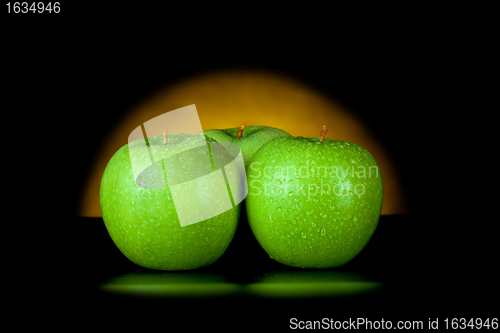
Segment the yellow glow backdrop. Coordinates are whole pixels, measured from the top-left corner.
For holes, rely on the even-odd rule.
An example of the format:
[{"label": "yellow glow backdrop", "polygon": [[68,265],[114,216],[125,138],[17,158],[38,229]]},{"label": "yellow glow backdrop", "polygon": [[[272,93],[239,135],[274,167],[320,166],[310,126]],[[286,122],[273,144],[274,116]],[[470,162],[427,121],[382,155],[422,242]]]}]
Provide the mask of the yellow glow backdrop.
[{"label": "yellow glow backdrop", "polygon": [[[246,69],[208,72],[186,79],[157,92],[149,99],[131,111],[118,122],[105,141],[86,182],[77,216],[100,217],[99,188],[102,175],[108,161],[119,148],[127,143],[130,132],[143,123],[163,113],[195,103],[203,130],[232,128],[244,123],[248,126],[268,126],[280,128],[295,136],[318,137],[324,124],[328,129],[327,138],[351,142],[361,145],[371,152],[380,166],[384,184],[384,198],[382,215],[408,213],[408,205],[395,168],[388,153],[372,134],[368,128],[358,120],[348,110],[344,109],[331,99],[292,77],[264,70],[247,70]],[[375,110],[381,106],[373,105]]]}]

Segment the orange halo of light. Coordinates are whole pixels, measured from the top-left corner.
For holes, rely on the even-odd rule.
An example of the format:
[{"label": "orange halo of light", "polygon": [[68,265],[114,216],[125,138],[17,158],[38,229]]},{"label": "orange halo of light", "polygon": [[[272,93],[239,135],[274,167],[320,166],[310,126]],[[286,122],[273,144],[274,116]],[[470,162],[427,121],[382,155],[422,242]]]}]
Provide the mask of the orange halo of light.
[{"label": "orange halo of light", "polygon": [[186,79],[159,91],[124,117],[110,133],[95,161],[83,191],[77,216],[100,217],[99,190],[101,178],[107,163],[116,151],[127,142],[130,132],[139,125],[163,113],[195,103],[203,130],[214,129],[235,128],[244,123],[248,126],[268,126],[280,128],[295,136],[316,137],[324,124],[328,129],[327,138],[357,143],[370,151],[379,164],[384,183],[383,215],[408,213],[408,206],[401,183],[393,162],[387,151],[366,126],[351,113],[333,100],[294,78],[278,73],[262,70],[248,70],[242,69],[206,73]]}]

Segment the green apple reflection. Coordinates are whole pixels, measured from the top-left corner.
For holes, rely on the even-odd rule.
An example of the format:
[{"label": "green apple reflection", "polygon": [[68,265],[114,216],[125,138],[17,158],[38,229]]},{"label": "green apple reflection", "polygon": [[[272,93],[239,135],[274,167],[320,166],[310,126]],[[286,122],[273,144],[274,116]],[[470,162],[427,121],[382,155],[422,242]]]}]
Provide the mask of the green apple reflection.
[{"label": "green apple reflection", "polygon": [[163,272],[148,270],[140,270],[113,278],[100,286],[100,290],[107,293],[124,295],[166,298],[204,298],[243,295],[258,298],[298,299],[315,298],[329,298],[344,296],[352,296],[376,291],[383,287],[383,283],[370,280],[366,277],[357,273],[336,270],[330,271],[319,270],[301,271],[272,271],[255,278],[253,283],[245,284],[229,283],[224,276],[216,274],[188,273],[184,272]]},{"label": "green apple reflection", "polygon": [[106,282],[100,285],[99,289],[105,293],[134,296],[169,298],[175,298],[179,297],[184,298],[195,297],[197,298],[230,296],[239,293],[242,286],[233,283],[229,283],[223,276],[215,274],[201,274],[181,272],[163,272],[146,270],[142,271],[134,271],[130,273],[113,278]]},{"label": "green apple reflection", "polygon": [[256,296],[270,298],[322,298],[357,295],[375,291],[383,287],[383,283],[370,280],[363,275],[352,272],[333,270],[311,270],[307,271],[277,271],[268,273],[256,279],[258,282],[246,285],[246,293]]}]

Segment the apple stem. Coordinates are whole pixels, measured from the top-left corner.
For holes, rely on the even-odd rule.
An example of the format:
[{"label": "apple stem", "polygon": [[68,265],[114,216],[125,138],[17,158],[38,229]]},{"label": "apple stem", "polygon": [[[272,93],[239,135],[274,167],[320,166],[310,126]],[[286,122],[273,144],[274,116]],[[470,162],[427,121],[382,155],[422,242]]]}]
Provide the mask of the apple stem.
[{"label": "apple stem", "polygon": [[328,130],[325,125],[324,125],[321,131],[320,135],[319,142],[322,142]]},{"label": "apple stem", "polygon": [[244,128],[245,130],[246,125],[244,124],[242,124],[239,128],[238,126],[238,130],[236,138],[242,138],[243,132]]},{"label": "apple stem", "polygon": [[166,128],[165,131],[163,133],[163,144],[167,144],[168,140],[168,133]]}]

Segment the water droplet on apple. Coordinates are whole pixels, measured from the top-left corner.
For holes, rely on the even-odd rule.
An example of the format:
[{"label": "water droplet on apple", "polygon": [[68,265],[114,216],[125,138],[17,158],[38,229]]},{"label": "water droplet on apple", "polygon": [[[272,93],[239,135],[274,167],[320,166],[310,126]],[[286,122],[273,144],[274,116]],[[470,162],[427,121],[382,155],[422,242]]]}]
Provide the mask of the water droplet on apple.
[{"label": "water droplet on apple", "polygon": [[340,213],[340,211],[335,211],[334,213],[337,215],[341,214]]},{"label": "water droplet on apple", "polygon": [[282,187],[281,189],[280,189],[278,194],[280,195],[283,194],[284,190]]},{"label": "water droplet on apple", "polygon": [[357,221],[357,219],[354,215],[353,220],[356,221]]},{"label": "water droplet on apple", "polygon": [[321,212],[320,215],[322,218],[326,218],[327,216],[328,215],[323,212]]},{"label": "water droplet on apple", "polygon": [[281,212],[282,210],[279,206],[277,209],[278,212]]},{"label": "water droplet on apple", "polygon": [[316,227],[316,225],[313,221],[312,223],[312,227]]},{"label": "water droplet on apple", "polygon": [[312,214],[313,212],[313,210],[310,210],[306,212],[306,216],[307,214],[308,216]]},{"label": "water droplet on apple", "polygon": [[292,191],[288,193],[288,197],[289,195],[290,197],[294,195],[294,192]]},{"label": "water droplet on apple", "polygon": [[326,230],[324,229],[322,229],[320,234],[321,236],[325,236],[326,234]]},{"label": "water droplet on apple", "polygon": [[270,198],[269,201],[271,203],[273,203],[274,199],[273,201],[273,198]]},{"label": "water droplet on apple", "polygon": [[276,182],[277,185],[281,185],[282,183],[280,179],[279,178]]},{"label": "water droplet on apple", "polygon": [[269,176],[269,181],[272,181],[273,180],[273,176],[271,176],[273,175]]},{"label": "water droplet on apple", "polygon": [[297,198],[296,196],[293,200],[294,202],[298,202],[299,200],[298,196]]},{"label": "water droplet on apple", "polygon": [[294,183],[295,182],[291,179],[289,182],[290,185],[293,185]]},{"label": "water droplet on apple", "polygon": [[301,237],[304,239],[308,238],[307,237],[307,234],[306,233],[302,233]]}]

